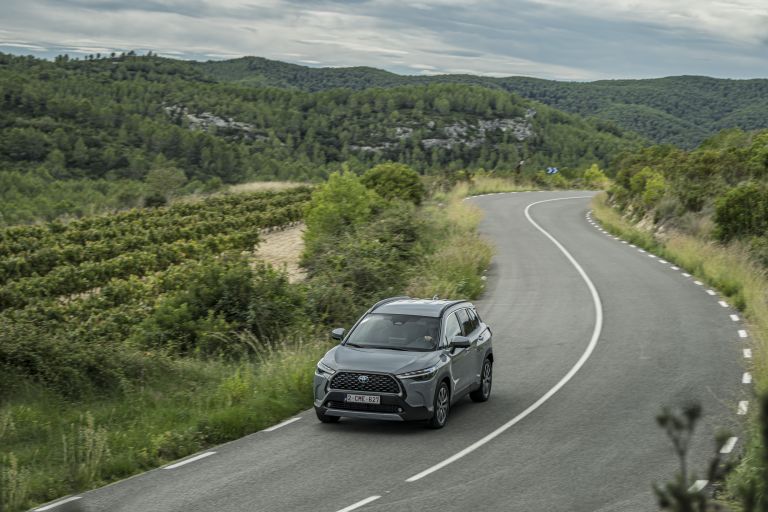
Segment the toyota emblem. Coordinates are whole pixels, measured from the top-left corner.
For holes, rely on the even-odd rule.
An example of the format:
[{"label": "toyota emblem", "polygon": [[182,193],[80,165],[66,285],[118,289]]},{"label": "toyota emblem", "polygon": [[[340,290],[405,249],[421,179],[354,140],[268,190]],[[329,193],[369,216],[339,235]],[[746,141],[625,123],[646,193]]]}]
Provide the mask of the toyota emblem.
[{"label": "toyota emblem", "polygon": [[364,383],[368,382],[369,378],[367,375],[359,375],[358,377],[358,381],[362,383]]}]

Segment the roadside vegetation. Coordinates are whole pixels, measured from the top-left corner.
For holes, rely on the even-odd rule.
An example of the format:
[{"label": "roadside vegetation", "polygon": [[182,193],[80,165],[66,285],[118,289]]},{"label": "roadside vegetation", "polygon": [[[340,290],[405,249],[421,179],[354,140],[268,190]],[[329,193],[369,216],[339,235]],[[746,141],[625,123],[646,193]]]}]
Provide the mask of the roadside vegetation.
[{"label": "roadside vegetation", "polygon": [[[156,467],[211,446],[259,430],[310,406],[313,366],[329,346],[328,328],[349,325],[375,300],[407,292],[418,296],[477,297],[484,287],[480,277],[490,262],[491,247],[476,234],[480,211],[461,202],[457,193],[448,201],[433,201],[416,172],[403,164],[383,164],[360,176],[350,172],[335,173],[312,191],[294,188],[281,192],[242,193],[82,220],[0,230],[2,274],[0,317],[0,510],[17,511]],[[253,260],[251,250],[262,228],[296,221],[298,215],[307,224],[302,262],[307,272],[306,280],[291,284],[283,273]],[[156,254],[161,239],[170,244],[182,244],[178,259],[158,263],[141,255],[145,251]],[[237,244],[212,243],[209,236],[231,237],[240,232]],[[136,249],[121,247],[136,236]]]},{"label": "roadside vegetation", "polygon": [[[610,190],[593,201],[594,216],[611,232],[676,264],[715,287],[740,311],[748,323],[753,350],[752,369],[757,396],[766,396],[768,389],[768,208],[768,131],[748,133],[730,129],[706,141],[696,150],[688,152],[668,146],[655,147],[625,155],[620,161],[620,169]],[[766,460],[763,432],[765,415],[752,414],[748,428],[749,437],[739,466],[727,475],[727,490],[733,498],[744,498],[744,488],[762,497],[768,491],[765,480]]]}]

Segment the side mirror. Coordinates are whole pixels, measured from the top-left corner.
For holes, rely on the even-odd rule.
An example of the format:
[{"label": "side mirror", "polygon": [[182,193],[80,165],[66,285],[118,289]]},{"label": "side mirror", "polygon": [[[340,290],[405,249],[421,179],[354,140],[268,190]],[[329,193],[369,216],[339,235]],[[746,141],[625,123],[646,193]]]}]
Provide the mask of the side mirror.
[{"label": "side mirror", "polygon": [[469,338],[462,336],[456,336],[451,339],[450,344],[450,348],[468,348],[471,344]]},{"label": "side mirror", "polygon": [[345,329],[343,328],[334,328],[331,333],[331,337],[332,339],[341,341],[343,338],[345,333]]}]

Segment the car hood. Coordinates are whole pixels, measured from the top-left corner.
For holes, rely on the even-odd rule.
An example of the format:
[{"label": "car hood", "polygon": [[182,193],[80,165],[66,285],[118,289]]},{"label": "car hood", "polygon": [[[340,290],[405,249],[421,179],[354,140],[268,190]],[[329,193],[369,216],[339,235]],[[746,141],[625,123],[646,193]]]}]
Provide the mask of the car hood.
[{"label": "car hood", "polygon": [[329,351],[323,359],[324,363],[337,370],[368,371],[398,374],[430,367],[436,364],[440,358],[440,351],[423,352],[360,348],[350,347],[339,345]]}]

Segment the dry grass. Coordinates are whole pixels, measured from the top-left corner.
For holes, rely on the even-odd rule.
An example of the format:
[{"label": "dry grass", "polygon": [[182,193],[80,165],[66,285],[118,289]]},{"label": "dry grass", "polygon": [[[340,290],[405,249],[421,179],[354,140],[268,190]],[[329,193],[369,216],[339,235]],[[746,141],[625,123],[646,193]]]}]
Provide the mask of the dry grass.
[{"label": "dry grass", "polygon": [[283,270],[288,276],[290,282],[297,282],[302,280],[306,277],[306,273],[299,265],[300,256],[304,248],[303,235],[306,226],[302,223],[282,230],[261,234],[259,245],[254,254],[256,259],[267,262],[276,268]]},{"label": "dry grass", "polygon": [[270,191],[280,191],[310,185],[307,183],[299,182],[277,181],[257,181],[253,182],[245,183],[230,186],[226,191],[230,193],[246,193]]}]

